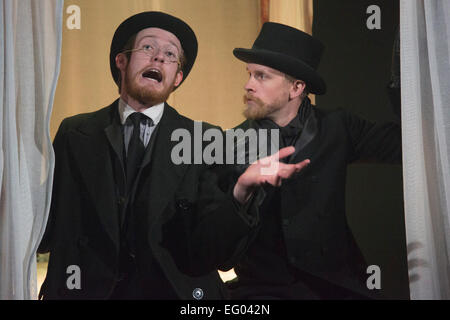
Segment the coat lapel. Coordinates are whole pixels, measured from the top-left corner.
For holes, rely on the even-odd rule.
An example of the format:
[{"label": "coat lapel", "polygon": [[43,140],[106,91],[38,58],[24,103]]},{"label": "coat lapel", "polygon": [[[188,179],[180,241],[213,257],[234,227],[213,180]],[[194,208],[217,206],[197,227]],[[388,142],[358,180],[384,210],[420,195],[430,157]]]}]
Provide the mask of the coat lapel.
[{"label": "coat lapel", "polygon": [[112,159],[111,155],[112,149],[120,155],[120,147],[121,139],[120,128],[112,123],[117,120],[117,101],[111,105],[97,112],[94,117],[90,118],[77,128],[71,131],[69,139],[75,159],[78,164],[81,176],[99,216],[100,220],[112,241],[118,246],[119,232],[118,216],[117,198],[115,187],[114,173]]},{"label": "coat lapel", "polygon": [[319,122],[316,114],[316,110],[311,105],[311,109],[307,118],[304,125],[304,128],[301,133],[300,136],[294,144],[295,150],[294,154],[289,158],[289,163],[295,163],[304,160],[306,155],[305,153],[305,149],[308,145],[308,150],[311,149],[309,145],[314,139],[317,135],[319,131]]},{"label": "coat lapel", "polygon": [[[119,120],[120,119],[114,119],[111,124],[104,129],[105,133],[106,136],[111,146],[119,160],[123,168],[124,166],[124,145],[122,127]],[[117,117],[118,118],[118,114]]]}]

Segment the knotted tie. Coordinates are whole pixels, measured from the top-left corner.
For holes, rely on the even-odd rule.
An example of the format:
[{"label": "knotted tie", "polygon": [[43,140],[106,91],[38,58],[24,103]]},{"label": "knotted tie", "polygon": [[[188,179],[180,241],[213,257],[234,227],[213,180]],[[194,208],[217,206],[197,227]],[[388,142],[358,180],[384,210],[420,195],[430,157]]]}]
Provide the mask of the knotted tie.
[{"label": "knotted tie", "polygon": [[140,136],[140,127],[141,123],[148,120],[153,121],[145,115],[139,112],[135,112],[129,116],[130,119],[133,125],[133,130],[132,135],[129,142],[126,160],[126,167],[127,189],[130,193],[133,184],[138,172],[142,162],[143,156],[145,152],[145,147],[143,142]]}]

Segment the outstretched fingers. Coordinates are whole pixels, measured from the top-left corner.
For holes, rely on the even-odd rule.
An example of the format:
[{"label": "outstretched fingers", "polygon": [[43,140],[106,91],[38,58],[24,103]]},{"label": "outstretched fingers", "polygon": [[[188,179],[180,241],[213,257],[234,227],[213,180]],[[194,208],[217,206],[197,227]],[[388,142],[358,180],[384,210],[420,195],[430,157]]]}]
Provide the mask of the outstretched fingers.
[{"label": "outstretched fingers", "polygon": [[295,152],[295,148],[293,146],[289,146],[279,150],[279,151],[270,156],[271,160],[274,160],[279,161],[279,159],[281,159],[285,158],[289,156]]},{"label": "outstretched fingers", "polygon": [[306,159],[302,161],[296,164],[295,163],[296,172],[299,172],[300,171],[310,164],[310,160],[308,159]]},{"label": "outstretched fingers", "polygon": [[279,165],[279,169],[277,175],[283,179],[287,179],[293,175],[297,170],[297,167],[295,166],[297,165],[280,163]]}]

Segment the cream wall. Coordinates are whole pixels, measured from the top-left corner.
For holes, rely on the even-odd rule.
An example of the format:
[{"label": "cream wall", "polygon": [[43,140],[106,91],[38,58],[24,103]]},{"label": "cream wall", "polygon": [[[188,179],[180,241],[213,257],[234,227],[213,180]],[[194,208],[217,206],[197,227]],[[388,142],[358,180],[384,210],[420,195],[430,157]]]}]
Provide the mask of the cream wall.
[{"label": "cream wall", "polygon": [[[148,10],[159,10],[176,16],[187,22],[196,33],[199,44],[199,50],[196,62],[188,78],[177,91],[170,96],[169,102],[181,113],[196,120],[203,120],[228,128],[237,125],[244,119],[242,115],[243,105],[242,101],[243,87],[247,77],[244,63],[234,58],[231,51],[236,47],[250,48],[259,31],[259,0],[91,0],[66,0],[63,27],[63,41],[60,76],[56,93],[51,124],[51,133],[53,138],[62,119],[75,114],[94,111],[113,102],[119,95],[110,74],[109,63],[109,48],[114,31],[123,20],[136,13]],[[71,15],[65,11],[71,5],[80,6],[81,29],[68,30],[66,21]]]},{"label": "cream wall", "polygon": [[313,0],[271,0],[269,3],[269,21],[274,22],[285,24],[301,30],[312,35],[313,4]]}]

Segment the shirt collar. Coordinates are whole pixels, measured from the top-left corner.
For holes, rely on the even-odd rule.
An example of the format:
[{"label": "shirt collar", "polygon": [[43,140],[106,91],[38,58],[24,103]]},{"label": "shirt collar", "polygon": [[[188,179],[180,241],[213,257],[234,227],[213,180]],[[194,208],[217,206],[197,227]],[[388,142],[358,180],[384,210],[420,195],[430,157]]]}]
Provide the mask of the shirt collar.
[{"label": "shirt collar", "polygon": [[[164,109],[164,102],[153,106],[146,109],[141,113],[145,114],[148,117],[152,119],[155,126],[158,124],[162,117]],[[124,125],[129,115],[137,111],[130,107],[121,97],[119,100],[119,112],[120,116],[121,124]]]}]

